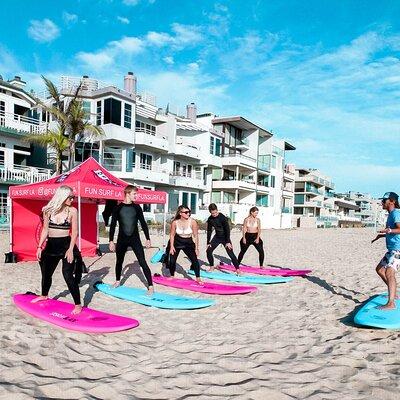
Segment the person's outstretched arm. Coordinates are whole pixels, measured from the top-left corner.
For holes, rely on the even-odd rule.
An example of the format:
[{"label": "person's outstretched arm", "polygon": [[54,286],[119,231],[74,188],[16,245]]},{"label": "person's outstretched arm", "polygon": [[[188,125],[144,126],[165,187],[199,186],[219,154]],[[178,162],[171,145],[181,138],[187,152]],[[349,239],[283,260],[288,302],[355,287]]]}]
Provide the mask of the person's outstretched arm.
[{"label": "person's outstretched arm", "polygon": [[149,247],[150,247],[150,239],[148,226],[146,221],[145,221],[143,212],[142,208],[138,205],[137,206],[137,210],[138,220],[139,220],[144,234],[146,238],[147,242],[146,246]]}]

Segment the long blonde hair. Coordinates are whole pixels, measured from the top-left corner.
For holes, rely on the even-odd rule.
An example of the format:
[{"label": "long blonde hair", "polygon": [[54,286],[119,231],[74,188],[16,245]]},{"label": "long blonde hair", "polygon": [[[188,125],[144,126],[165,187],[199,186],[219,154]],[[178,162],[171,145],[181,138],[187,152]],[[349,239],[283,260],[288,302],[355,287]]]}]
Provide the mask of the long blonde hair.
[{"label": "long blonde hair", "polygon": [[55,193],[52,198],[47,205],[42,208],[42,210],[43,214],[47,214],[52,215],[57,214],[63,207],[65,202],[69,196],[73,194],[73,189],[70,187],[66,185],[62,185],[56,189]]}]

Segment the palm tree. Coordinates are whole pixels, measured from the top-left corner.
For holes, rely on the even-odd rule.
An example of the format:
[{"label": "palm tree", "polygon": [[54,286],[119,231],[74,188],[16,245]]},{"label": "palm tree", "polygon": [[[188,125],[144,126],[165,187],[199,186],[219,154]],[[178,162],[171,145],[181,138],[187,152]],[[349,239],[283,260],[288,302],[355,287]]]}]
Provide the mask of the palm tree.
[{"label": "palm tree", "polygon": [[36,99],[37,104],[41,106],[43,110],[49,112],[58,123],[58,131],[67,138],[68,146],[66,149],[68,153],[68,169],[72,169],[74,165],[75,155],[75,142],[81,140],[87,135],[91,137],[98,137],[103,135],[103,130],[99,127],[91,124],[89,120],[88,116],[83,108],[83,101],[79,98],[82,86],[82,81],[75,89],[73,94],[69,97],[62,95],[54,83],[42,75],[44,81],[52,101],[51,105],[40,100]]},{"label": "palm tree", "polygon": [[68,139],[64,134],[59,126],[58,130],[48,130],[44,133],[31,134],[26,137],[25,141],[32,143],[36,143],[38,145],[46,148],[49,147],[55,151],[56,155],[56,174],[58,175],[62,173],[62,158],[63,152],[69,148],[69,144]]}]

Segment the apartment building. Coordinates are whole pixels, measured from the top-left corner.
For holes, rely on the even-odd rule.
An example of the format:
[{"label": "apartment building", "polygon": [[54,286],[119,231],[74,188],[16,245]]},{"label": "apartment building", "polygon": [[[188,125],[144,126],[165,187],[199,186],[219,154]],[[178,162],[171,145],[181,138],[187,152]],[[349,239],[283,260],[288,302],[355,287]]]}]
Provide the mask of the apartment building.
[{"label": "apartment building", "polygon": [[26,83],[20,77],[16,76],[12,79],[7,81],[0,76],[0,228],[8,225],[9,221],[9,214],[8,191],[9,186],[14,184],[31,183],[46,179],[51,176],[51,171],[47,166],[47,154],[45,149],[31,145],[24,140],[29,133],[39,132],[42,124],[40,117],[32,107],[36,103],[31,94],[24,90]]},{"label": "apartment building", "polygon": [[[291,227],[291,215],[293,211],[294,171],[285,166],[285,151],[294,150],[292,145],[276,138],[267,130],[240,116],[230,117],[219,117],[211,113],[198,115],[195,103],[188,104],[185,116],[179,116],[157,107],[155,97],[137,92],[137,80],[131,72],[124,77],[123,89],[100,82],[87,76],[80,78],[62,77],[60,91],[67,102],[78,86],[82,84],[80,95],[89,120],[103,129],[105,135],[101,138],[88,138],[77,144],[75,162],[80,162],[92,155],[118,177],[146,188],[166,191],[168,195],[168,211],[172,213],[179,204],[188,204],[196,218],[203,219],[209,214],[206,209],[209,202],[215,202],[236,223],[242,222],[251,206],[258,205],[264,227]],[[146,205],[147,218],[156,218],[162,207]]]}]

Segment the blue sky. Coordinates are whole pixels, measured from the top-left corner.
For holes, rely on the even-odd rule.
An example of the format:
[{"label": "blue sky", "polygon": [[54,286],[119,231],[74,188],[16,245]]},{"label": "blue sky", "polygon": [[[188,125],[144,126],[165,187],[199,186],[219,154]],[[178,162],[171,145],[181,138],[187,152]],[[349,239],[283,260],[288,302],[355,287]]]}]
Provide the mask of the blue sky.
[{"label": "blue sky", "polygon": [[87,75],[122,86],[123,74],[132,70],[138,77],[139,90],[155,94],[161,107],[169,103],[183,112],[186,103],[196,101],[199,112],[214,112],[220,115],[241,115],[261,125],[294,144],[298,150],[289,154],[288,160],[300,166],[318,168],[334,179],[338,191],[354,190],[365,191],[377,195],[390,190],[399,191],[400,167],[397,151],[400,147],[400,2],[359,0],[319,1],[207,1],[133,0],[63,1],[19,2],[2,0],[2,36],[0,40],[0,74],[7,79],[19,73],[32,88],[41,88],[40,73],[57,81],[60,75]]}]

